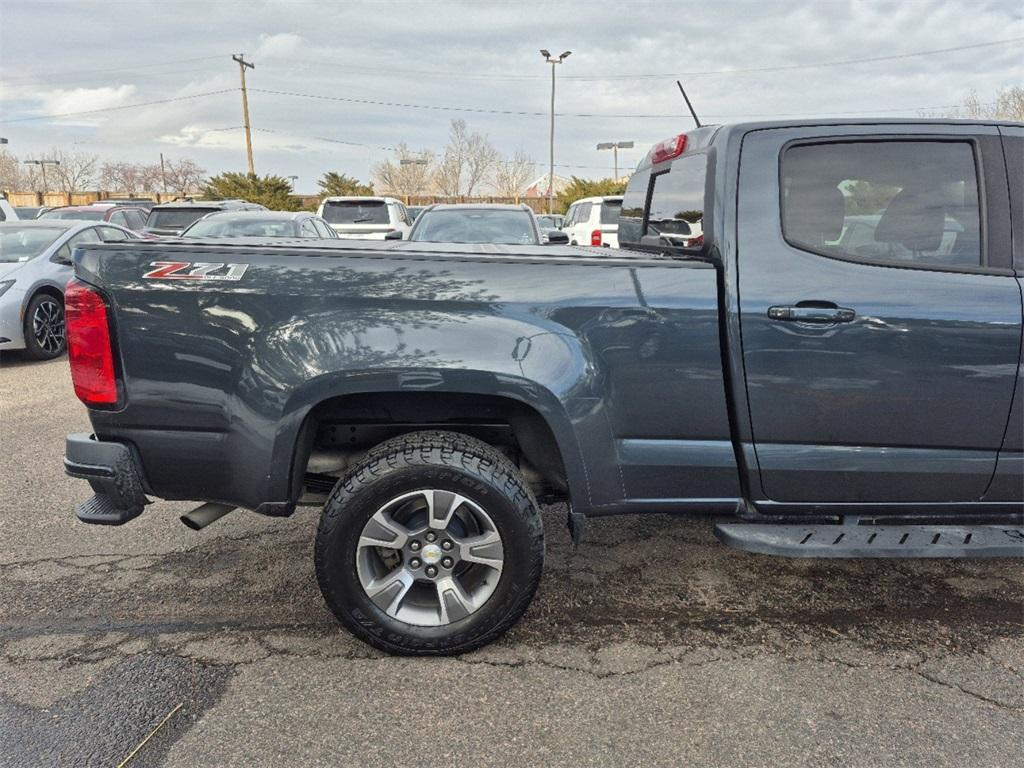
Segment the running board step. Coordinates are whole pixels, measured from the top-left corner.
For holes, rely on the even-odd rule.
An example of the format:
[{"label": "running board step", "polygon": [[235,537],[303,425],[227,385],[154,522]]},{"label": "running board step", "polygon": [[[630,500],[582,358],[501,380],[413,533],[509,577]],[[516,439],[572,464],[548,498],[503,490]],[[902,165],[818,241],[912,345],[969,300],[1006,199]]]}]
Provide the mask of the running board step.
[{"label": "running board step", "polygon": [[1024,528],[1017,526],[979,525],[887,525],[823,524],[813,525],[757,523],[721,523],[715,526],[714,533],[721,542],[733,548],[749,552],[794,557],[823,558],[965,558],[1024,557]]}]

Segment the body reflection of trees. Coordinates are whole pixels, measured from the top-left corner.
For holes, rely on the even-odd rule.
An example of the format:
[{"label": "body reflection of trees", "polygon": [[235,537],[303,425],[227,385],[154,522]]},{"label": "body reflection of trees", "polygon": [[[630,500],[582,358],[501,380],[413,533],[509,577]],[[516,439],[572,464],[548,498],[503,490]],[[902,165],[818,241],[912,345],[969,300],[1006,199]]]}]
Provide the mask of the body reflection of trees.
[{"label": "body reflection of trees", "polygon": [[252,408],[280,410],[290,391],[316,377],[331,373],[377,369],[442,368],[457,366],[461,361],[441,358],[436,350],[416,344],[415,333],[426,328],[453,327],[472,321],[474,315],[499,313],[501,305],[483,287],[484,280],[459,277],[450,270],[412,269],[404,265],[382,264],[383,259],[366,260],[365,265],[337,264],[326,258],[323,263],[301,266],[294,264],[254,265],[267,287],[267,295],[232,294],[221,299],[220,304],[236,300],[255,322],[249,364],[240,372],[238,391]]}]

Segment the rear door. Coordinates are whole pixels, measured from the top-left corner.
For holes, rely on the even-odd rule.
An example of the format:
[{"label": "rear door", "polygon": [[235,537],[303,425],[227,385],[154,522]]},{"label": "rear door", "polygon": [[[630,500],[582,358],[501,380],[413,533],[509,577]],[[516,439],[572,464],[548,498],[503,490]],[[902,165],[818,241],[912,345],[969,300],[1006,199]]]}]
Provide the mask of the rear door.
[{"label": "rear door", "polygon": [[1022,298],[1011,265],[1007,181],[997,129],[974,126],[895,126],[882,136],[875,127],[781,129],[752,132],[744,138],[741,155],[738,219],[738,285],[743,357],[754,451],[763,496],[782,503],[874,502],[964,502],[982,498],[990,482],[1007,423],[1020,353]]}]

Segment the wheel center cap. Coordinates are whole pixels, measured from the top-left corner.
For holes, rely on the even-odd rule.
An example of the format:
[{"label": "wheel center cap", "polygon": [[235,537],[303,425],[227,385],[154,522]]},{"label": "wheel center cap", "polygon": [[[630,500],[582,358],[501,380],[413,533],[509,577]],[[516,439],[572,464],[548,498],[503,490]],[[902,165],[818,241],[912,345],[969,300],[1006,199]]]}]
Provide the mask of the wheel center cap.
[{"label": "wheel center cap", "polygon": [[426,563],[432,565],[438,563],[442,557],[442,550],[437,544],[428,544],[423,547],[421,554],[422,560]]}]

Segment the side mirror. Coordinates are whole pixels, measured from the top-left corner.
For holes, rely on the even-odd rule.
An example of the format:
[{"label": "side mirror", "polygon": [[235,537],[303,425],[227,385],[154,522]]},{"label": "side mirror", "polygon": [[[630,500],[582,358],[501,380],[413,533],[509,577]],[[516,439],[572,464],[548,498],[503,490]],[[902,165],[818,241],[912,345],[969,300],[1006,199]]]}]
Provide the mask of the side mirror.
[{"label": "side mirror", "polygon": [[403,240],[403,235],[402,231],[398,230],[389,230],[385,235],[384,240]]},{"label": "side mirror", "polygon": [[569,234],[559,229],[549,229],[544,231],[544,242],[547,244],[558,244],[565,245],[569,244]]}]

